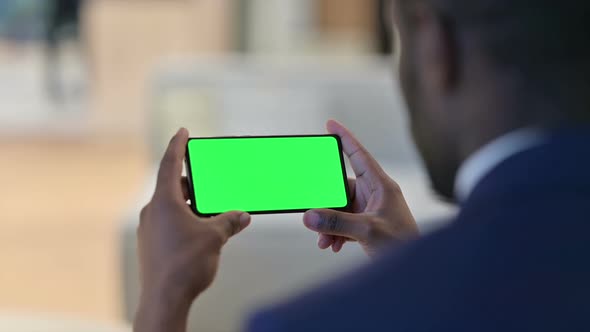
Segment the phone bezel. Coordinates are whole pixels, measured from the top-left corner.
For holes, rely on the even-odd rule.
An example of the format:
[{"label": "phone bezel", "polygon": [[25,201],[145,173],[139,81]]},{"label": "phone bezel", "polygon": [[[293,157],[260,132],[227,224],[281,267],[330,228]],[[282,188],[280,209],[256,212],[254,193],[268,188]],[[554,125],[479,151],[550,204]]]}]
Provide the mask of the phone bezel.
[{"label": "phone bezel", "polygon": [[[345,207],[321,207],[320,209],[328,209],[340,211],[347,211],[351,204],[350,190],[348,180],[341,138],[337,135],[328,134],[324,135],[282,135],[260,136],[230,136],[208,137],[192,137],[187,141],[185,157],[185,162],[191,210],[197,215],[201,217],[214,217],[223,213],[208,214],[199,212],[198,210],[192,178],[192,171],[189,151],[188,146],[191,140],[222,139],[249,139],[272,138],[306,138],[329,137],[333,137],[337,141],[344,184],[347,202]],[[279,210],[249,211],[243,211],[255,215],[282,214],[299,213],[303,213],[312,209],[317,209],[319,208],[307,208],[303,209]]]}]

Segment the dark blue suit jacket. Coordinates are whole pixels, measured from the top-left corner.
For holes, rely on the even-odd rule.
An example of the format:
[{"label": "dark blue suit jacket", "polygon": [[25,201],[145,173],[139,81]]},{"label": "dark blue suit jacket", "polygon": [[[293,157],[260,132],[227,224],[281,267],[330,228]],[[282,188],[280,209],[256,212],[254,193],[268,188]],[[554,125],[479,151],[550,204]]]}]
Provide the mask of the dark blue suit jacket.
[{"label": "dark blue suit jacket", "polygon": [[451,225],[400,250],[393,250],[369,266],[306,294],[290,302],[260,313],[251,320],[248,332],[289,331],[305,332],[346,331],[590,331],[590,127],[553,133],[546,144],[513,156],[497,167],[478,184],[471,196],[463,205],[460,214]]}]

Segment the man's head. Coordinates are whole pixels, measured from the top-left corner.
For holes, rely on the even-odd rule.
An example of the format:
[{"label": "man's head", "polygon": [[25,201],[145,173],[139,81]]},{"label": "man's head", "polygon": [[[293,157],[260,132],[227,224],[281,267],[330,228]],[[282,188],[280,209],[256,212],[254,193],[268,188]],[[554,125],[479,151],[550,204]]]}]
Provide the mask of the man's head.
[{"label": "man's head", "polygon": [[443,196],[452,199],[454,179],[462,161],[480,147],[497,137],[510,131],[527,126],[550,127],[590,121],[590,46],[587,35],[590,30],[590,2],[581,0],[548,1],[544,0],[393,0],[394,24],[398,29],[401,45],[400,76],[403,91],[408,104],[413,135],[426,164],[435,189]]}]

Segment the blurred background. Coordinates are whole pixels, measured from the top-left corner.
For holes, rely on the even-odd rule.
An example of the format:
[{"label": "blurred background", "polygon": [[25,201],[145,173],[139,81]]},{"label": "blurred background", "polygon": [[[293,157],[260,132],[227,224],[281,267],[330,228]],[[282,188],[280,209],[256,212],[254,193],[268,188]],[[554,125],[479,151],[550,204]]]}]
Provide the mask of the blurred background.
[{"label": "blurred background", "polygon": [[[424,233],[441,226],[453,209],[434,200],[407,131],[404,109],[390,59],[391,43],[385,20],[386,1],[371,0],[1,0],[0,13],[0,331],[128,331],[137,301],[139,283],[135,255],[135,230],[140,209],[153,192],[155,168],[169,138],[181,125],[190,129],[193,136],[324,133],[324,121],[334,117],[349,126],[378,158],[390,175],[400,183]],[[235,331],[249,312],[367,263],[360,249],[350,244],[339,256],[316,250],[316,236],[303,229],[300,215],[255,216],[252,228],[227,246],[217,282],[198,302],[191,317],[191,329],[202,331]]]}]

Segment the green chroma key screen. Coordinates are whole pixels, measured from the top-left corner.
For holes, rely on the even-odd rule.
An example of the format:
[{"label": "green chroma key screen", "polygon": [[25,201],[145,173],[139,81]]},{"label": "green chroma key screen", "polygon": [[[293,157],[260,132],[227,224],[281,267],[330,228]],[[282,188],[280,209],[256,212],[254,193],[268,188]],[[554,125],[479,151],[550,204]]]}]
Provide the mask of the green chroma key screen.
[{"label": "green chroma key screen", "polygon": [[189,140],[187,148],[187,169],[191,191],[192,208],[200,215],[214,215],[236,210],[257,213],[299,212],[315,208],[343,209],[348,205],[347,182],[340,141],[337,136],[280,136],[272,137],[193,138]]}]

